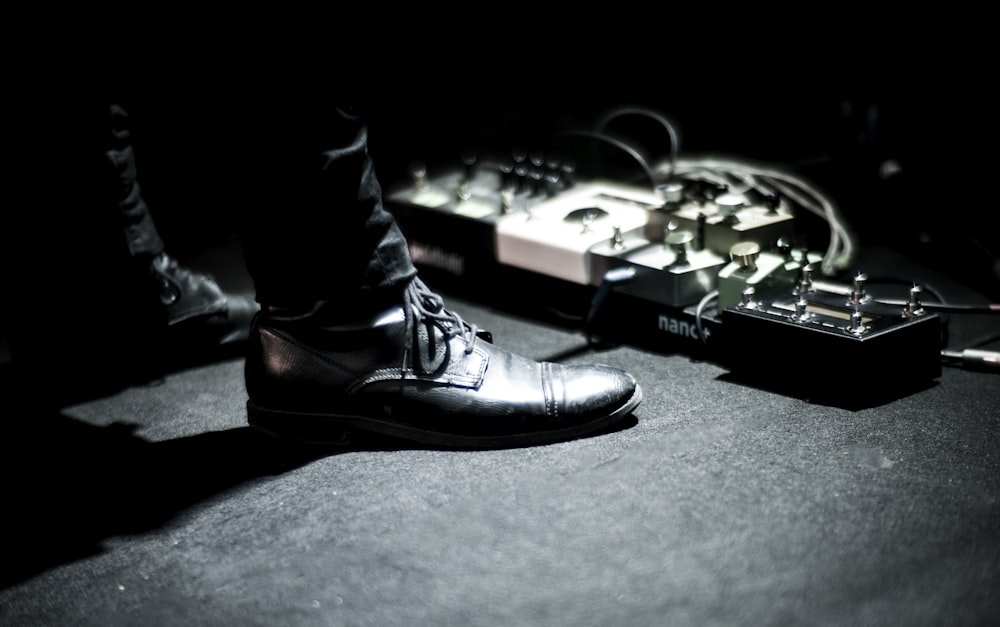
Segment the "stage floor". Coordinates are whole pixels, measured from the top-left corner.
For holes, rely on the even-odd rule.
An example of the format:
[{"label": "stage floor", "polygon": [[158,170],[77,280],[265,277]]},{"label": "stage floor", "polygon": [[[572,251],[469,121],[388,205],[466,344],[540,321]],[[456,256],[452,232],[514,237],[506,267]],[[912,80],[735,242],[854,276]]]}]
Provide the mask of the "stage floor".
[{"label": "stage floor", "polygon": [[446,295],[447,303],[467,319],[493,331],[496,343],[532,358],[603,362],[631,371],[644,387],[645,401],[621,428],[589,438],[544,446],[494,451],[433,450],[373,439],[342,448],[301,447],[269,439],[246,427],[241,358],[176,371],[148,385],[134,386],[53,410],[26,405],[5,407],[3,539],[0,623],[7,625],[525,625],[971,625],[996,624],[1000,608],[1000,375],[946,367],[939,379],[922,389],[874,406],[847,409],[739,384],[716,364],[628,345],[594,349],[579,332]]}]

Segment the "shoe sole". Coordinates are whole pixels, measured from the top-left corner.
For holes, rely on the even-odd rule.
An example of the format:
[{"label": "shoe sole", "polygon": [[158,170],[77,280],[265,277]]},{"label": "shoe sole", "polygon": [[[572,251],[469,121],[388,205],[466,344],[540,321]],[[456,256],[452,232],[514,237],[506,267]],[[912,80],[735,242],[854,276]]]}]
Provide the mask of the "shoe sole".
[{"label": "shoe sole", "polygon": [[353,435],[359,433],[381,435],[426,445],[454,448],[504,448],[551,443],[575,439],[607,429],[622,420],[633,412],[642,400],[642,390],[637,386],[633,396],[615,412],[588,422],[557,430],[487,436],[466,435],[425,430],[410,426],[357,416],[275,410],[258,405],[251,400],[247,401],[248,424],[251,428],[274,437],[299,441],[314,444],[330,444],[345,445],[354,441]]}]

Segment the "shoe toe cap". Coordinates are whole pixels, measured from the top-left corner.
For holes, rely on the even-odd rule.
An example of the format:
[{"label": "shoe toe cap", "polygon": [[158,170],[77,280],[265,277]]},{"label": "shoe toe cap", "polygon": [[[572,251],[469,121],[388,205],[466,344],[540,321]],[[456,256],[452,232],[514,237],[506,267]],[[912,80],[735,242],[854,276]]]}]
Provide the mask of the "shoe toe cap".
[{"label": "shoe toe cap", "polygon": [[641,398],[641,389],[633,376],[619,369],[601,364],[591,365],[571,365],[562,367],[563,406],[566,413],[579,416],[597,416],[624,415],[635,408]]}]

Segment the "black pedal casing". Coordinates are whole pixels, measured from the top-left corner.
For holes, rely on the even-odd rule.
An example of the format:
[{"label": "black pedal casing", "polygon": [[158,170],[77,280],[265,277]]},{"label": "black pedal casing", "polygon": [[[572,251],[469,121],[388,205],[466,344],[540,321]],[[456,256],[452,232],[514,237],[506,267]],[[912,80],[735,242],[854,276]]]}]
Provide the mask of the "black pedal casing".
[{"label": "black pedal casing", "polygon": [[848,305],[843,294],[812,293],[805,318],[796,314],[793,301],[762,302],[752,308],[740,306],[727,307],[721,313],[722,364],[739,378],[790,394],[846,403],[870,399],[926,385],[941,376],[941,321],[937,313],[925,312],[915,315],[904,315],[900,307],[868,302],[859,307],[864,332],[851,331],[851,318],[855,308]]},{"label": "black pedal casing", "polygon": [[621,291],[614,291],[600,313],[595,316],[588,330],[590,336],[605,343],[624,344],[636,346],[666,354],[684,354],[700,359],[715,361],[713,340],[720,329],[719,321],[712,310],[698,312],[696,306],[678,307],[651,300]]}]

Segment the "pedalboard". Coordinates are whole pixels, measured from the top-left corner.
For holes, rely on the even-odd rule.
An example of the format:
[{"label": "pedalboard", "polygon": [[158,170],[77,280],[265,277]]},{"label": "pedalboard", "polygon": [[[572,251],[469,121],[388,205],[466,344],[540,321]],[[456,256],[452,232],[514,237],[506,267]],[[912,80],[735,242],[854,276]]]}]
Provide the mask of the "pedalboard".
[{"label": "pedalboard", "polygon": [[795,248],[797,208],[790,198],[772,189],[743,189],[678,176],[643,185],[598,179],[574,181],[542,173],[518,178],[501,163],[482,162],[431,176],[423,169],[415,170],[412,182],[390,189],[385,202],[407,236],[414,262],[432,284],[461,295],[494,303],[503,299],[534,299],[577,320],[590,337],[668,352],[684,352],[715,360],[733,373],[760,383],[811,395],[837,386],[856,396],[892,387],[891,382],[925,382],[941,376],[941,323],[937,315],[920,307],[918,286],[914,286],[903,308],[878,303],[866,296],[862,272],[846,285],[816,276],[824,257],[815,251]]}]

